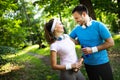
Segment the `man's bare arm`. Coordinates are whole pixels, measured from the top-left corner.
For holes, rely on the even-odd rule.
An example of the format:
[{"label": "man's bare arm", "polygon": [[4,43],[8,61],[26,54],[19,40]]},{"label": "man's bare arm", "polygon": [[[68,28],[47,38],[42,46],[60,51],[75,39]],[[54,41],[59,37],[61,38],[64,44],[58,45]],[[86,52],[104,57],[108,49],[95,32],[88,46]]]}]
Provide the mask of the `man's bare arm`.
[{"label": "man's bare arm", "polygon": [[110,47],[114,46],[114,41],[112,37],[107,39],[106,39],[104,43],[101,45],[97,46],[98,51],[106,49]]},{"label": "man's bare arm", "polygon": [[[111,38],[113,37],[106,39],[104,43],[98,46],[95,47],[97,47],[97,51],[100,51],[111,47],[114,46],[114,40]],[[87,48],[82,48],[82,50],[85,54],[89,54],[93,53],[92,47],[85,47]]]}]

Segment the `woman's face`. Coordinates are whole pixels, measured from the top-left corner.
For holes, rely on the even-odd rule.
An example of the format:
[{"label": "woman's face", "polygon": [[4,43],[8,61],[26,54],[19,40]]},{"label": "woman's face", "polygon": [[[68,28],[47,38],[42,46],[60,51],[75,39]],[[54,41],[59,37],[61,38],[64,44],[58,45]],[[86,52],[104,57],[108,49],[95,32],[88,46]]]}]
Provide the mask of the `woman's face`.
[{"label": "woman's face", "polygon": [[59,19],[56,23],[55,27],[55,31],[60,33],[64,32],[63,24],[62,24],[60,20]]}]

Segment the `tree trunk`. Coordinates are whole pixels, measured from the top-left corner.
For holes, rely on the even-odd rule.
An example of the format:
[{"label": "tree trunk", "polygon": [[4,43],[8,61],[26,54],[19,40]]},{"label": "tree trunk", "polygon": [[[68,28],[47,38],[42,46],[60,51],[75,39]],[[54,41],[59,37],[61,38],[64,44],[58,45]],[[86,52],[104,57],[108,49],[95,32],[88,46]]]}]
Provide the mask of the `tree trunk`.
[{"label": "tree trunk", "polygon": [[117,0],[118,8],[118,27],[119,29],[118,30],[120,31],[120,0]]},{"label": "tree trunk", "polygon": [[94,13],[94,8],[93,8],[91,0],[79,0],[80,4],[81,4],[85,5],[88,9],[89,13],[89,16],[93,18],[92,19],[96,20],[95,11]]},{"label": "tree trunk", "polygon": [[117,0],[118,8],[118,17],[120,20],[120,0]]}]

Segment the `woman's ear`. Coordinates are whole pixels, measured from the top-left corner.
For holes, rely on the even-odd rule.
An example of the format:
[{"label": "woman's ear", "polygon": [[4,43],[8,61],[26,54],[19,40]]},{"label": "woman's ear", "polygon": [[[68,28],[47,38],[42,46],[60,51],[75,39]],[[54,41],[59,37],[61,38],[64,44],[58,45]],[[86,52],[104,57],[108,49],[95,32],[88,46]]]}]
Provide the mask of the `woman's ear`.
[{"label": "woman's ear", "polygon": [[57,27],[55,27],[54,30],[57,30]]}]

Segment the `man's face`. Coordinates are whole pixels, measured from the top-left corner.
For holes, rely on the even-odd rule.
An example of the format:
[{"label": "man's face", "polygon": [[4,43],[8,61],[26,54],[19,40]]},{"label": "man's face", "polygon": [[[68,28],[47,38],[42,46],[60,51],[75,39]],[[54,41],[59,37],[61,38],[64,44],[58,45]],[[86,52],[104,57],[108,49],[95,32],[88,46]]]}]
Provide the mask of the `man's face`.
[{"label": "man's face", "polygon": [[75,20],[78,24],[82,25],[86,22],[85,21],[83,13],[81,16],[78,12],[75,12],[74,11],[73,16]]}]

